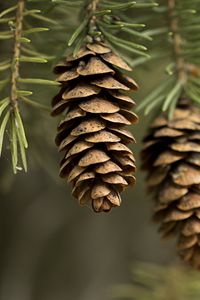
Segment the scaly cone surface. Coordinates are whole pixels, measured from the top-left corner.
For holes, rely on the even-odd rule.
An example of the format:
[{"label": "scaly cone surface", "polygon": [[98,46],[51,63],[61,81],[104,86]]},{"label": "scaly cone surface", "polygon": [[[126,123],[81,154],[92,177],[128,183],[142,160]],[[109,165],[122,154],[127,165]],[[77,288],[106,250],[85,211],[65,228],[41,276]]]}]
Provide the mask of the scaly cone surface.
[{"label": "scaly cone surface", "polygon": [[58,95],[55,96],[52,103],[53,109],[52,115],[62,114],[67,108],[67,111],[64,116],[58,127],[58,134],[56,140],[59,150],[64,152],[64,157],[61,162],[60,171],[60,176],[67,179],[71,183],[73,188],[72,193],[78,200],[81,205],[92,205],[95,212],[109,211],[113,207],[120,206],[121,202],[120,193],[129,185],[135,183],[135,160],[132,152],[126,145],[135,141],[131,133],[123,128],[127,125],[135,124],[138,119],[136,114],[129,110],[136,104],[130,97],[123,93],[122,91],[137,90],[138,86],[134,80],[127,76],[122,74],[120,70],[132,71],[129,67],[122,59],[112,52],[110,48],[101,42],[95,42],[86,45],[80,49],[76,57],[69,56],[64,63],[59,64],[55,67],[55,71],[58,75],[57,81],[61,83],[61,89]]},{"label": "scaly cone surface", "polygon": [[175,110],[173,119],[169,120],[165,114],[158,117],[153,123],[149,134],[144,141],[144,147],[142,152],[143,168],[147,170],[148,174],[147,180],[149,188],[155,195],[155,207],[154,220],[160,224],[159,230],[164,237],[173,236],[177,237],[177,249],[180,256],[183,260],[188,262],[195,268],[200,268],[200,173],[200,109],[189,104],[189,100],[181,99],[178,106]]}]

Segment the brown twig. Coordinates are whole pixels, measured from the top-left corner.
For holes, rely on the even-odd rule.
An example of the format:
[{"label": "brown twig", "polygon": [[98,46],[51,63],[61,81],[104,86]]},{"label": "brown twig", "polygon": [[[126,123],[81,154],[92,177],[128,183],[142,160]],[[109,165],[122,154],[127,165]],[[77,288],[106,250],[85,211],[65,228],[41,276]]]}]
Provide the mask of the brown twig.
[{"label": "brown twig", "polygon": [[91,3],[91,11],[94,12],[97,10],[97,7],[99,0],[93,0]]},{"label": "brown twig", "polygon": [[93,15],[92,16],[90,20],[91,21],[95,22],[94,21],[96,20],[96,16],[93,14],[97,9],[98,4],[100,0],[92,0],[88,6],[87,9],[89,14]]},{"label": "brown twig", "polygon": [[91,14],[91,17],[89,23],[89,27],[91,30],[95,28],[97,29],[96,26],[96,15],[95,17],[94,13],[97,9],[98,4],[100,0],[92,0],[88,6],[88,12],[90,16]]},{"label": "brown twig", "polygon": [[18,0],[18,4],[16,14],[16,25],[14,37],[13,59],[12,65],[11,84],[11,89],[10,100],[12,108],[16,108],[18,104],[17,85],[18,80],[19,76],[19,60],[21,49],[21,41],[23,26],[23,14],[25,5],[25,1],[23,0]]},{"label": "brown twig", "polygon": [[187,80],[187,76],[186,63],[182,55],[182,40],[181,36],[179,32],[179,24],[175,9],[176,7],[176,1],[178,0],[168,0],[168,13],[170,21],[170,26],[173,37],[174,54],[176,62],[176,66],[178,74],[178,77],[182,84],[185,84]]}]

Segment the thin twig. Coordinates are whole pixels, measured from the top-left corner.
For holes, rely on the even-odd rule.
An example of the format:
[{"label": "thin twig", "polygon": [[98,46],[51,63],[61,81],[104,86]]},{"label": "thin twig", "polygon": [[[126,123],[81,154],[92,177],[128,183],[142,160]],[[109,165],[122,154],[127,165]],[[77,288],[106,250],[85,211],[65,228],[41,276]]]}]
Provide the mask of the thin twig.
[{"label": "thin twig", "polygon": [[10,97],[11,107],[16,108],[18,104],[17,86],[19,75],[19,59],[21,51],[21,41],[23,26],[23,14],[25,5],[25,1],[23,0],[18,0],[18,2],[16,14],[16,25],[14,37],[13,59],[12,65],[11,84],[11,92]]},{"label": "thin twig", "polygon": [[95,28],[96,26],[96,15],[95,17],[94,13],[97,9],[98,4],[100,0],[92,0],[88,6],[88,11],[89,15],[92,15],[90,20],[89,27],[90,25],[90,29]]},{"label": "thin twig", "polygon": [[[92,14],[97,10],[98,2],[99,4],[100,0],[90,0],[88,5],[87,6],[87,10],[89,14]],[[94,16],[92,15],[92,19]]]},{"label": "thin twig", "polygon": [[179,32],[179,23],[175,8],[176,8],[176,1],[178,0],[168,0],[168,11],[170,22],[170,26],[173,38],[174,53],[176,62],[177,71],[178,73],[178,77],[182,84],[185,84],[187,80],[186,62],[185,61],[182,55],[182,40],[181,36]]},{"label": "thin twig", "polygon": [[91,3],[91,11],[94,12],[97,10],[97,6],[99,2],[99,0],[93,0]]}]

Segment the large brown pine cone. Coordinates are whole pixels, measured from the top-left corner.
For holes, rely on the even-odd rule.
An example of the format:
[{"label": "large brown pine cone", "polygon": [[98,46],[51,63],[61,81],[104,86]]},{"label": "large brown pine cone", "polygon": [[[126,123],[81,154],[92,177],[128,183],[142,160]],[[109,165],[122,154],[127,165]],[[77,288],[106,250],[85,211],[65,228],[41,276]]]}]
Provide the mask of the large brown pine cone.
[{"label": "large brown pine cone", "polygon": [[153,123],[149,134],[144,141],[144,147],[142,152],[143,168],[148,171],[148,176],[147,180],[149,189],[155,194],[155,209],[154,220],[161,224],[159,229],[164,238],[174,234],[177,238],[177,246],[178,252],[182,259],[188,262],[196,268],[200,268],[200,173],[200,109],[190,106],[187,101],[182,99],[181,103],[175,111],[173,120],[169,121],[165,115],[159,116]]},{"label": "large brown pine cone", "polygon": [[58,133],[56,141],[60,151],[64,151],[64,157],[61,163],[60,176],[66,178],[72,183],[73,189],[72,193],[79,201],[80,205],[91,204],[95,212],[105,211],[109,211],[112,207],[119,206],[121,202],[119,193],[130,184],[135,184],[135,179],[134,175],[135,169],[135,162],[133,154],[127,146],[128,143],[135,141],[131,133],[123,127],[137,122],[137,116],[130,110],[135,103],[130,97],[120,91],[136,90],[138,88],[136,82],[129,77],[121,74],[120,69],[131,70],[125,62],[123,61],[105,45],[101,43],[92,43],[80,49],[76,57],[69,56],[64,63],[60,64],[55,67],[55,73],[59,74],[58,80],[61,84],[61,89],[58,95],[55,96],[52,103],[53,107],[53,115],[59,114],[68,109],[58,127]]}]

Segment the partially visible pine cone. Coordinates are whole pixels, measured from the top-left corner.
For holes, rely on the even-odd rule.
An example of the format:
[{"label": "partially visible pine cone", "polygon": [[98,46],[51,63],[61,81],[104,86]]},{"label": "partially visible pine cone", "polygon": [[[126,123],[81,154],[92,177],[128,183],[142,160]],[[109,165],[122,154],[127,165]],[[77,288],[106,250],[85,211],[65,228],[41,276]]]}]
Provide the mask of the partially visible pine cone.
[{"label": "partially visible pine cone", "polygon": [[132,152],[127,146],[128,143],[135,141],[131,133],[123,127],[137,122],[137,116],[130,110],[135,103],[130,97],[120,91],[136,90],[138,88],[136,82],[129,77],[122,74],[119,69],[131,70],[125,62],[115,54],[105,45],[101,43],[92,43],[80,49],[76,57],[69,56],[64,63],[60,64],[55,67],[55,73],[59,74],[58,80],[62,85],[60,92],[53,100],[53,115],[61,114],[67,107],[68,109],[58,127],[58,133],[56,141],[60,151],[64,151],[64,157],[61,163],[60,176],[67,179],[72,183],[73,189],[72,193],[79,201],[80,205],[91,204],[95,212],[108,211],[113,207],[119,206],[121,202],[120,193],[130,184],[135,184],[135,160]]},{"label": "partially visible pine cone", "polygon": [[148,176],[147,180],[149,189],[155,194],[155,209],[154,220],[160,224],[160,231],[164,238],[174,234],[177,238],[177,247],[179,255],[183,260],[189,262],[194,268],[200,268],[200,108],[192,107],[187,100],[182,99],[174,114],[173,120],[169,121],[165,115],[159,116],[153,123],[149,134],[144,141],[144,147],[142,152],[143,168],[148,171]]}]

